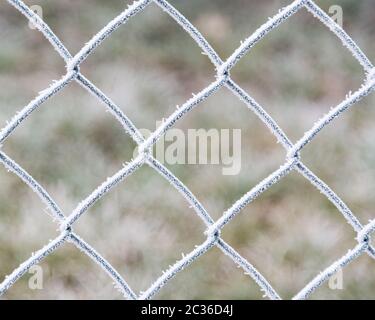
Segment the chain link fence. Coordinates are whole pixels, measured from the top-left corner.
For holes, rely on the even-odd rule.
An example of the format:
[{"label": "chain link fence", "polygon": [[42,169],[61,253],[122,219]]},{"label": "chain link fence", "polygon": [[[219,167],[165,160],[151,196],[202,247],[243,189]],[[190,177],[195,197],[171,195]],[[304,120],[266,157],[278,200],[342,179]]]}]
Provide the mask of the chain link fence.
[{"label": "chain link fence", "polygon": [[[363,254],[368,254],[371,258],[375,258],[375,250],[371,243],[371,233],[375,231],[375,219],[364,226],[339,196],[302,162],[300,152],[328,125],[375,89],[375,68],[366,56],[347,33],[326,14],[313,0],[297,0],[282,9],[259,28],[240,45],[227,60],[223,61],[194,25],[166,0],[142,0],[136,1],[98,32],[74,57],[44,21],[20,0],[6,0],[24,15],[47,39],[66,63],[67,73],[40,94],[12,118],[0,133],[0,145],[37,109],[47,100],[61,91],[71,82],[75,81],[100,101],[104,106],[121,124],[125,132],[138,144],[139,154],[134,159],[96,189],[86,198],[68,215],[64,214],[57,204],[43,187],[25,170],[0,149],[0,162],[29,186],[47,206],[60,227],[60,235],[34,254],[11,273],[0,285],[0,295],[4,293],[33,266],[37,264],[67,242],[72,243],[101,267],[114,282],[117,289],[128,299],[151,299],[175,276],[212,248],[216,246],[257,283],[266,296],[271,299],[282,299],[262,274],[233,248],[221,238],[221,230],[246,206],[292,171],[297,171],[328,198],[357,233],[358,244],[320,273],[295,295],[293,299],[306,299],[336,272]],[[273,30],[301,9],[306,9],[335,34],[363,67],[366,77],[363,85],[320,119],[296,143],[292,143],[279,125],[248,93],[232,80],[229,72],[247,52]],[[183,104],[172,114],[146,139],[142,135],[138,129],[116,104],[80,72],[80,64],[117,29],[152,3],[157,5],[175,20],[192,38],[208,57],[216,70],[216,80]],[[249,191],[224,212],[215,222],[193,193],[171,172],[152,155],[152,147],[179,120],[205,100],[223,87],[227,88],[251,110],[269,129],[285,149],[286,153],[285,163]],[[94,204],[143,165],[150,166],[172,185],[187,201],[206,226],[206,240],[164,272],[146,291],[136,294],[113,266],[93,248],[74,232],[73,227],[75,223]]]}]

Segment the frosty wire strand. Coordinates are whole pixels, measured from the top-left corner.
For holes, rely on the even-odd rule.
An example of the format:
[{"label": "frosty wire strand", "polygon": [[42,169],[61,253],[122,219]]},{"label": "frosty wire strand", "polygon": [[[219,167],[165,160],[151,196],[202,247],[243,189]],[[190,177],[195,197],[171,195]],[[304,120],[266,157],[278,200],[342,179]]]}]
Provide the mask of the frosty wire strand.
[{"label": "frosty wire strand", "polygon": [[[374,221],[363,227],[359,221],[342,200],[321,180],[316,176],[300,161],[299,152],[306,145],[329,123],[374,90],[375,82],[373,65],[349,35],[312,1],[306,0],[297,0],[282,9],[245,40],[224,63],[219,56],[194,25],[166,0],[144,0],[136,1],[111,21],[92,38],[76,55],[72,56],[63,44],[44,21],[24,4],[21,0],[7,0],[11,4],[30,20],[54,47],[67,64],[68,73],[44,91],[17,114],[0,133],[1,143],[35,110],[47,100],[56,94],[70,82],[75,80],[104,104],[138,145],[141,154],[96,189],[66,218],[46,190],[21,167],[4,153],[0,151],[0,162],[9,170],[17,175],[38,194],[51,210],[53,215],[62,225],[60,235],[22,264],[0,284],[0,294],[4,293],[33,265],[39,262],[67,241],[74,244],[97,263],[109,274],[125,297],[132,299],[150,299],[172,278],[215,245],[251,276],[270,299],[280,299],[280,297],[258,270],[221,239],[220,230],[245,206],[292,170],[297,170],[332,202],[357,232],[358,246],[335,262],[303,288],[294,298],[299,299],[306,298],[334,273],[338,267],[343,267],[366,251],[374,257],[374,250],[369,244],[369,237],[375,229]],[[294,146],[280,127],[257,102],[230,78],[229,70],[258,42],[272,30],[300,10],[303,6],[322,22],[337,36],[363,67],[368,76],[368,80],[359,90],[333,109],[316,123]],[[145,139],[127,116],[98,88],[80,73],[79,65],[120,26],[145,9],[150,3],[154,3],[166,12],[186,31],[209,58],[217,70],[217,79],[172,114],[149,138]],[[198,200],[184,184],[152,156],[149,151],[159,138],[164,134],[182,117],[224,85],[249,107],[270,130],[287,151],[287,162],[246,194],[224,213],[215,223]],[[173,265],[144,292],[137,296],[112,266],[82,239],[72,231],[71,225],[97,201],[115,186],[145,163],[149,165],[176,188],[190,204],[208,228],[206,241]]]}]

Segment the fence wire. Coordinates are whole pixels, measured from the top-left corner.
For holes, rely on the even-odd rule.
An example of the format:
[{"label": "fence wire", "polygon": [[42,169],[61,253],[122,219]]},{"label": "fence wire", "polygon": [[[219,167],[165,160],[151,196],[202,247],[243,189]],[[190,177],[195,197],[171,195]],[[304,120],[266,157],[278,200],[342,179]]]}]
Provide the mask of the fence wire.
[{"label": "fence wire", "polygon": [[[335,192],[309,169],[302,161],[300,155],[301,150],[312,141],[321,130],[375,89],[375,67],[348,34],[337,24],[312,0],[297,0],[282,9],[259,28],[240,45],[227,60],[223,61],[194,25],[166,0],[142,0],[136,1],[98,32],[74,57],[45,22],[20,0],[6,0],[31,21],[57,51],[67,65],[67,72],[60,80],[54,82],[12,118],[0,133],[0,162],[29,186],[47,206],[60,227],[60,234],[18,267],[0,284],[0,296],[4,293],[34,265],[38,263],[61,246],[68,242],[74,245],[95,262],[107,273],[126,299],[149,299],[156,295],[170,280],[213,247],[216,246],[248,275],[253,279],[267,297],[271,299],[281,299],[277,292],[257,269],[221,238],[220,232],[242,209],[292,171],[297,171],[321,192],[338,210],[356,232],[358,244],[320,273],[295,295],[293,299],[306,299],[318,288],[334,274],[364,253],[375,259],[375,249],[370,245],[371,235],[375,230],[375,219],[364,226]],[[244,55],[270,32],[304,7],[334,33],[362,66],[366,76],[363,85],[356,91],[322,117],[303,137],[293,144],[277,123],[249,94],[231,79],[230,71]],[[176,21],[192,38],[208,57],[216,69],[216,80],[187,101],[172,114],[146,139],[142,135],[138,129],[116,104],[80,72],[79,67],[96,48],[117,29],[152,3],[158,6]],[[96,189],[75,208],[69,215],[65,215],[51,196],[30,174],[1,150],[1,146],[20,124],[46,101],[61,91],[74,80],[99,100],[122,125],[126,133],[130,135],[139,147],[139,155]],[[281,166],[239,199],[215,222],[209,214],[192,192],[171,172],[152,155],[152,147],[174,124],[202,102],[223,87],[227,88],[245,104],[269,129],[286,150],[286,161]],[[73,231],[73,224],[95,203],[121,182],[144,165],[150,166],[171,184],[187,201],[206,226],[206,240],[164,272],[150,287],[137,295],[111,264]]]}]

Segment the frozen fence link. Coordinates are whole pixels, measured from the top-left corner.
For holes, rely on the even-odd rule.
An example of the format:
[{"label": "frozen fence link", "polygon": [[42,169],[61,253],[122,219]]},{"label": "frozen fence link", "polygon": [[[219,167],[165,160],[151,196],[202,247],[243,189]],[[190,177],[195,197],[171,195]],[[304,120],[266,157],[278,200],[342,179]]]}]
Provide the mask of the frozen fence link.
[{"label": "frozen fence link", "polygon": [[359,242],[369,242],[370,240],[371,233],[375,232],[375,220],[372,220],[358,233],[358,237],[357,238]]},{"label": "frozen fence link", "polygon": [[[336,272],[366,252],[371,257],[375,259],[375,250],[371,245],[371,236],[375,231],[375,219],[364,226],[340,197],[302,162],[301,152],[323,129],[375,89],[375,68],[353,39],[318,6],[311,0],[295,0],[271,17],[242,43],[227,60],[223,61],[213,48],[193,24],[166,0],[140,0],[136,1],[111,21],[89,40],[76,55],[72,55],[61,41],[44,21],[20,0],[6,0],[32,22],[57,51],[66,64],[68,72],[42,92],[11,119],[9,123],[0,131],[0,148],[7,138],[45,102],[65,88],[70,82],[75,81],[102,103],[138,146],[139,155],[116,172],[79,203],[69,215],[65,215],[51,196],[25,169],[0,150],[0,161],[6,169],[18,176],[48,207],[54,219],[60,227],[58,236],[15,269],[0,285],[0,295],[4,293],[33,266],[65,244],[70,243],[97,263],[115,284],[126,299],[149,299],[154,296],[176,276],[212,248],[216,246],[230,259],[247,274],[251,277],[269,299],[282,299],[259,270],[222,239],[221,230],[244,208],[291,172],[296,171],[305,178],[333,204],[357,234],[358,245],[346,254],[334,262],[309,282],[300,292],[295,295],[294,299],[306,299]],[[240,59],[270,32],[298,12],[302,7],[306,9],[339,38],[343,44],[363,67],[365,74],[364,84],[354,94],[350,94],[338,105],[320,119],[294,145],[280,126],[255,99],[231,79],[230,72]],[[120,27],[133,17],[141,13],[149,4],[154,4],[174,19],[177,24],[185,30],[209,58],[217,72],[216,77],[209,85],[180,106],[146,139],[126,114],[103,92],[81,73],[80,66],[88,56]],[[285,149],[285,163],[255,186],[238,200],[215,221],[193,193],[171,172],[152,156],[151,151],[156,142],[183,117],[224,86],[242,101],[266,126]],[[206,227],[206,240],[171,266],[143,292],[136,294],[111,264],[72,230],[76,221],[104,196],[143,165],[148,165],[169,182],[187,202]]]}]

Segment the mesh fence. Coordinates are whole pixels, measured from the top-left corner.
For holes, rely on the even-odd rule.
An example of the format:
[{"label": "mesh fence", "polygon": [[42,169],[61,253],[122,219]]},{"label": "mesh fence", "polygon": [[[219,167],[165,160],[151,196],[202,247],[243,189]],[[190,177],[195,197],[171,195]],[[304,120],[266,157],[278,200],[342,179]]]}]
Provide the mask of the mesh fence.
[{"label": "mesh fence", "polygon": [[[95,262],[107,273],[126,299],[149,299],[156,295],[170,280],[213,247],[216,246],[248,275],[252,278],[269,299],[282,299],[262,274],[250,263],[221,238],[221,230],[245,207],[260,195],[294,170],[298,172],[328,198],[357,233],[358,244],[320,273],[295,295],[293,299],[306,299],[319,287],[340,269],[344,267],[364,253],[375,259],[375,250],[371,245],[371,233],[375,231],[375,219],[364,226],[338,195],[306,166],[301,160],[300,153],[319,133],[325,127],[375,89],[375,68],[366,56],[346,32],[327,15],[313,0],[297,0],[282,9],[246,39],[227,60],[223,61],[194,25],[166,0],[142,0],[136,1],[98,32],[74,57],[44,21],[20,0],[6,0],[31,21],[53,46],[67,65],[67,73],[40,94],[12,118],[0,133],[0,146],[15,131],[18,126],[46,101],[66,87],[70,82],[75,81],[99,100],[121,124],[125,131],[137,143],[139,151],[138,156],[102,184],[81,202],[76,207],[69,215],[65,215],[54,200],[42,186],[25,170],[0,149],[0,162],[29,186],[47,206],[60,227],[60,234],[18,267],[0,284],[0,295],[4,293],[33,266],[68,242],[74,245]],[[335,34],[363,67],[365,74],[365,81],[361,87],[320,119],[296,143],[292,143],[277,123],[250,95],[231,79],[230,71],[247,52],[270,32],[304,7]],[[174,19],[192,38],[208,57],[216,70],[216,80],[187,101],[172,114],[146,139],[116,104],[79,71],[81,63],[117,29],[152,3],[158,6]],[[223,87],[227,88],[245,104],[269,129],[286,150],[286,161],[281,166],[239,199],[215,222],[193,193],[171,172],[152,155],[152,147],[179,120],[205,100]],[[206,240],[164,272],[148,289],[138,294],[134,292],[114,267],[93,248],[74,232],[73,225],[93,205],[113,188],[144,165],[150,166],[172,185],[188,202],[206,226]]]}]

